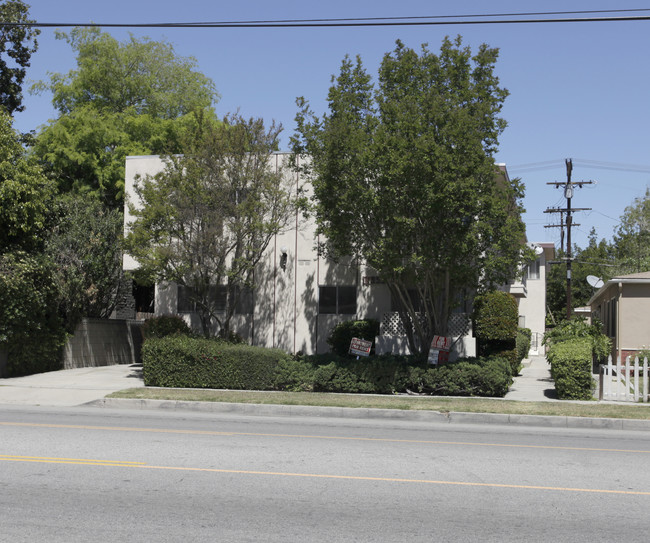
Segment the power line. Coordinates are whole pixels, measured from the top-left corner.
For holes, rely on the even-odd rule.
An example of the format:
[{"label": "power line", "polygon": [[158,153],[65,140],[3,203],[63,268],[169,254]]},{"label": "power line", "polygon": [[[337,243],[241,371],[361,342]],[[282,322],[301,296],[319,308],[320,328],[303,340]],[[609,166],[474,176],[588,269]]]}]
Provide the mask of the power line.
[{"label": "power line", "polygon": [[[547,16],[555,15],[620,13],[633,12],[646,12],[650,9],[636,9],[632,10],[602,10],[567,12],[551,12],[496,14],[485,14],[442,16],[366,18],[350,19],[301,19],[279,20],[204,22],[131,23],[82,23],[60,22],[8,22],[0,21],[0,25],[7,27],[36,27],[40,28],[59,27],[93,27],[116,28],[297,28],[324,27],[370,27],[393,26],[425,26],[458,25],[513,24],[534,24],[596,22],[625,22],[650,20],[650,15],[586,17],[542,18],[489,19],[493,17],[527,17],[540,15]],[[484,18],[480,20],[461,20],[465,18],[480,18]]]}]

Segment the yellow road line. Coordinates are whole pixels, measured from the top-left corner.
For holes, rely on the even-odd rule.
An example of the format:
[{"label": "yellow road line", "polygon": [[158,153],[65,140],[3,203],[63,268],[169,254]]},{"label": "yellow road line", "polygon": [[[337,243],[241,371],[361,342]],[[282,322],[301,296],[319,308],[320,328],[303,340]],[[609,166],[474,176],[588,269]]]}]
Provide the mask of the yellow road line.
[{"label": "yellow road line", "polygon": [[34,456],[9,455],[0,454],[0,460],[25,462],[48,463],[66,463],[78,465],[105,465],[131,467],[142,467],[147,463],[141,462],[110,460],[85,459],[71,458],[48,457]]},{"label": "yellow road line", "polygon": [[0,461],[30,462],[64,464],[135,468],[145,469],[227,474],[270,476],[361,481],[420,484],[455,486],[535,490],[566,492],[650,496],[650,492],[640,491],[579,488],[529,485],[435,480],[341,475],[304,473],[225,469],[170,466],[155,466],[140,462],[42,457],[0,455]]},{"label": "yellow road line", "polygon": [[91,430],[173,434],[192,435],[231,436],[274,437],[312,439],[396,443],[475,446],[528,449],[562,450],[573,451],[630,453],[639,454],[650,454],[650,450],[615,449],[605,448],[518,444],[470,442],[434,440],[411,440],[407,439],[352,437],[342,436],[324,436],[305,434],[297,434],[237,432],[225,432],[205,430],[165,429],[106,426],[29,423],[5,422],[0,421],[0,426],[33,427]]}]

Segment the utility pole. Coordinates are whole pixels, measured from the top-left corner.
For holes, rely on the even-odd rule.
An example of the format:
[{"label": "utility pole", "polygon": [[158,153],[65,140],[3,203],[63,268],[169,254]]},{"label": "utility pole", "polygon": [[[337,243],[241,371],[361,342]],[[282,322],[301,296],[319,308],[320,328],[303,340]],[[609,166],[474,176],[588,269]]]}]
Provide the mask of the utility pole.
[{"label": "utility pole", "polygon": [[593,181],[586,181],[572,182],[571,178],[572,172],[572,159],[565,159],[567,180],[566,182],[551,182],[546,184],[557,186],[556,187],[564,186],[564,195],[567,201],[567,207],[563,209],[555,208],[545,210],[545,213],[566,213],[567,245],[566,257],[567,271],[566,277],[567,285],[567,320],[571,318],[572,295],[571,290],[572,256],[571,235],[571,227],[580,225],[573,222],[572,212],[577,211],[586,211],[592,208],[572,208],[571,203],[575,186],[582,188],[583,185],[593,183]]}]

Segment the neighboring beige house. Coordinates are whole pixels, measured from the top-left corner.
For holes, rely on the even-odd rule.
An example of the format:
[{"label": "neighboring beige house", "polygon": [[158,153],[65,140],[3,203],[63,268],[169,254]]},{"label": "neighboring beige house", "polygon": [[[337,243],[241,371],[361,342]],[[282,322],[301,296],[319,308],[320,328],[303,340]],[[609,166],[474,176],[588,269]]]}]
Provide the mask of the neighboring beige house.
[{"label": "neighboring beige house", "polygon": [[[319,254],[316,248],[315,225],[297,213],[291,227],[273,240],[255,271],[256,287],[250,300],[242,304],[232,323],[233,328],[251,344],[278,348],[294,353],[301,351],[307,354],[326,352],[330,349],[325,341],[333,327],[343,320],[373,318],[381,322],[381,333],[376,346],[377,352],[407,352],[406,341],[400,329],[400,321],[387,286],[381,283],[376,272],[370,267],[344,260],[336,263]],[[544,252],[533,265],[519,297],[523,325],[543,335],[545,278],[545,265],[548,249],[544,247]],[[182,288],[174,284],[159,284],[155,290],[155,314],[182,314],[189,324],[198,329],[198,317],[186,301]],[[137,176],[155,175],[163,169],[163,158],[156,156],[131,156],[126,159],[125,189],[128,201],[134,201],[134,183]],[[468,303],[453,315],[450,329],[456,343],[454,355],[473,356],[476,352],[469,316],[471,309]],[[279,169],[290,156],[286,153],[276,153],[271,160],[271,167]],[[124,255],[123,266],[125,270],[137,269],[137,262],[128,255]],[[125,207],[125,230],[133,219]],[[505,165],[500,165],[501,172],[507,176]],[[288,175],[297,175],[287,169]]]},{"label": "neighboring beige house", "polygon": [[593,295],[588,304],[591,308],[592,315],[602,321],[605,333],[612,341],[612,356],[624,361],[627,356],[634,356],[639,350],[650,348],[650,271],[616,277],[608,281]]}]

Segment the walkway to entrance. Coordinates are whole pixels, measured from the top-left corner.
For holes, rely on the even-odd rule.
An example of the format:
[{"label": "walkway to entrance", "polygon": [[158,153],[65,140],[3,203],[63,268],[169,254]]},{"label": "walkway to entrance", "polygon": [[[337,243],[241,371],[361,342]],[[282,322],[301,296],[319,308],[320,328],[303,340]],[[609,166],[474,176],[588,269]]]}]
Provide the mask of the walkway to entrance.
[{"label": "walkway to entrance", "polygon": [[557,400],[554,384],[550,374],[550,365],[543,356],[534,356],[524,361],[524,366],[519,376],[515,377],[514,381],[505,397],[506,400],[532,401],[550,401]]}]

